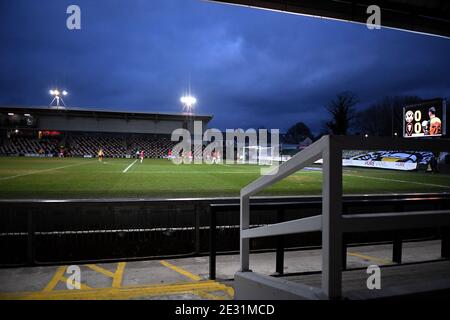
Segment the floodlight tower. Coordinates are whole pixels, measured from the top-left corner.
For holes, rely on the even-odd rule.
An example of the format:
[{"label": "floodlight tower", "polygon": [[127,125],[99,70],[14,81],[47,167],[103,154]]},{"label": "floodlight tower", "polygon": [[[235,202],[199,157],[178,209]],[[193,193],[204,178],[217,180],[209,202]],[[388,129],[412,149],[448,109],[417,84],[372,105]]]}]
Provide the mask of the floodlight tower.
[{"label": "floodlight tower", "polygon": [[49,91],[49,94],[53,96],[53,99],[50,104],[49,107],[53,106],[53,105],[56,100],[56,107],[59,108],[62,106],[65,107],[65,103],[62,97],[68,95],[68,92],[65,90],[60,91],[57,89],[53,89]]},{"label": "floodlight tower", "polygon": [[[197,102],[196,98],[190,94],[190,90],[189,89],[189,94],[185,95],[180,98],[180,102],[182,103],[183,107],[183,112],[185,113],[186,117],[186,129],[190,130],[194,130],[194,119],[193,114],[194,106]],[[194,145],[194,149],[192,155],[193,159],[194,159],[196,152],[195,147],[196,149],[195,142]],[[195,141],[194,131],[190,134],[192,135],[192,139]],[[189,122],[191,122],[191,128],[189,128]],[[200,151],[201,153],[201,148]]]},{"label": "floodlight tower", "polygon": [[192,128],[193,130],[194,120],[194,116],[193,118],[194,112],[194,106],[197,102],[197,99],[189,93],[190,94],[185,95],[180,98],[180,102],[182,103],[183,107],[183,112],[186,116],[186,123],[187,123],[191,122],[189,120],[193,121],[192,122]]}]

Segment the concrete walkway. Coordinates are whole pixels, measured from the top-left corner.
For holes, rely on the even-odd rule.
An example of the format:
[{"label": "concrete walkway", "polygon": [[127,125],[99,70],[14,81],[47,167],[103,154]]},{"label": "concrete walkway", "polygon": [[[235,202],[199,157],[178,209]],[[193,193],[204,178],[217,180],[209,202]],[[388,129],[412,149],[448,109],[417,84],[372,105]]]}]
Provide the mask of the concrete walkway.
[{"label": "concrete walkway", "polygon": [[[239,268],[239,255],[224,255],[217,257],[217,281],[208,281],[208,257],[202,257],[178,259],[79,265],[81,266],[56,266],[0,269],[0,299],[162,299],[193,299],[228,300],[234,298],[233,275]],[[375,264],[380,265],[391,264],[392,245],[372,245],[347,248],[347,268],[359,268]],[[321,250],[304,250],[302,251],[286,251],[285,256],[285,273],[321,271]],[[406,242],[403,247],[403,262],[415,262],[440,258],[440,241]],[[275,253],[251,254],[251,270],[271,276],[275,269]],[[80,271],[79,277],[71,270]]]}]

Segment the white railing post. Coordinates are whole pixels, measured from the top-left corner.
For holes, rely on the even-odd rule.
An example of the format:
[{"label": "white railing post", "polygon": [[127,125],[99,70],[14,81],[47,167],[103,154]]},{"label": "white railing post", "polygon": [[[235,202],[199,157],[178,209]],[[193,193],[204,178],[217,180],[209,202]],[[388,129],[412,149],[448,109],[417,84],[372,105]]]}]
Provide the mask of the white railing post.
[{"label": "white railing post", "polygon": [[249,246],[250,240],[247,238],[243,238],[243,230],[249,229],[250,216],[249,197],[248,195],[242,196],[241,194],[240,201],[240,256],[241,272],[250,271],[249,264],[249,250],[250,250]]},{"label": "white railing post", "polygon": [[322,207],[322,289],[329,299],[337,299],[341,297],[342,263],[342,150],[336,141],[330,136],[326,147],[323,152],[323,174]]}]

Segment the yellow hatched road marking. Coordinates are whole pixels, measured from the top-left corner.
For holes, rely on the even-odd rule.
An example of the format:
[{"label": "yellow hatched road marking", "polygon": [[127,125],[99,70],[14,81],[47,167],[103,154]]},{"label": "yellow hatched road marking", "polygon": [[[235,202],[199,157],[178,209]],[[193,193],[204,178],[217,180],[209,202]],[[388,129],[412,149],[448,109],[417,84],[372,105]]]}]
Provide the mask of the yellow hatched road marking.
[{"label": "yellow hatched road marking", "polygon": [[47,285],[43,290],[43,292],[49,292],[53,290],[64,274],[66,270],[67,266],[59,266],[53,277]]},{"label": "yellow hatched road marking", "polygon": [[[72,281],[74,285],[75,286],[79,285],[80,289],[83,290],[90,290],[94,288],[89,287],[89,286],[82,283],[80,283],[77,281],[72,280]],[[60,279],[61,282],[67,283],[67,278],[63,276],[61,276]],[[74,290],[76,290],[75,288]]]},{"label": "yellow hatched road marking", "polygon": [[179,273],[194,281],[198,281],[202,280],[202,278],[188,271],[174,265],[164,260],[162,260],[158,262],[162,263],[161,264],[169,268],[174,271]]},{"label": "yellow hatched road marking", "polygon": [[104,275],[109,277],[114,278],[114,273],[108,270],[98,266],[94,264],[87,264],[85,266],[99,273],[104,274]]},{"label": "yellow hatched road marking", "polygon": [[117,268],[115,274],[114,274],[112,286],[113,288],[117,288],[121,287],[121,286],[123,275],[125,268],[126,263],[124,262],[119,262]]},{"label": "yellow hatched road marking", "polygon": [[225,300],[226,297],[222,296],[220,296],[200,290],[193,290],[192,293],[206,299],[211,300]]},{"label": "yellow hatched road marking", "polygon": [[[196,282],[188,282],[168,284],[163,285],[159,284],[136,286],[121,287],[124,272],[126,263],[122,262],[118,264],[116,272],[114,273],[95,265],[85,265],[93,270],[108,276],[112,276],[113,280],[112,288],[93,288],[81,283],[73,282],[76,286],[79,283],[81,290],[53,290],[59,281],[67,283],[68,279],[64,276],[67,266],[59,266],[53,277],[42,292],[30,292],[0,293],[0,300],[93,300],[124,299],[138,297],[166,296],[180,294],[193,294],[205,299],[218,300],[233,298],[234,292],[233,288],[217,282],[208,280],[202,281],[201,277],[191,273],[166,261],[160,261],[161,264],[187,277]],[[214,294],[217,292],[222,292],[226,294],[225,296]]]},{"label": "yellow hatched road marking", "polygon": [[44,292],[30,292],[8,293],[0,293],[0,300],[95,300],[118,299],[123,299],[141,297],[145,297],[169,295],[188,293],[194,294],[201,292],[227,291],[230,289],[225,285],[212,281],[200,281],[193,283],[178,283],[166,285],[159,285],[133,286],[118,288],[98,288],[86,290],[60,290]]},{"label": "yellow hatched road marking", "polygon": [[224,285],[225,289],[224,287],[224,290],[232,300],[234,297],[235,292],[233,287],[228,286]]}]

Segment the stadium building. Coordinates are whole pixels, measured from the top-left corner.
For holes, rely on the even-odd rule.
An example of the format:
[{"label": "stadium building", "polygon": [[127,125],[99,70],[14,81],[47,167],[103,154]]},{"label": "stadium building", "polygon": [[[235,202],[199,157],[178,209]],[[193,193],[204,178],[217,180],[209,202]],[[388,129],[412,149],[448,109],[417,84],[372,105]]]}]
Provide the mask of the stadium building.
[{"label": "stadium building", "polygon": [[193,121],[201,121],[205,131],[212,115],[194,115],[163,113],[127,112],[99,110],[89,110],[76,108],[60,109],[45,107],[2,107],[0,114],[0,154],[14,156],[55,156],[61,153],[70,157],[90,157],[95,156],[100,148],[104,150],[105,156],[123,158],[133,156],[138,149],[143,149],[147,157],[156,158],[166,157],[169,151],[177,142],[171,141],[171,134],[175,129],[184,128],[192,132]]},{"label": "stadium building", "polygon": [[[4,272],[2,280],[14,290],[0,293],[0,299],[89,299],[152,298],[163,295],[179,298],[194,294],[201,298],[250,300],[298,299],[325,300],[430,298],[436,300],[450,298],[450,186],[448,176],[441,170],[433,170],[433,174],[422,172],[400,172],[429,164],[444,153],[443,164],[448,165],[449,140],[445,136],[445,121],[434,134],[437,112],[433,111],[433,119],[421,119],[430,114],[429,106],[408,106],[413,109],[404,109],[404,137],[348,136],[324,136],[307,147],[284,146],[295,154],[272,174],[260,176],[258,168],[238,166],[194,166],[165,167],[164,172],[150,169],[152,165],[170,161],[151,160],[129,179],[116,179],[109,185],[101,183],[100,174],[129,177],[121,168],[112,173],[109,166],[83,159],[74,159],[87,164],[84,171],[91,179],[83,186],[101,190],[93,199],[71,198],[60,181],[72,184],[80,177],[81,167],[60,166],[60,159],[4,159],[2,182],[4,200],[0,198],[0,267],[49,266],[36,272],[31,268]],[[190,128],[194,120],[202,121],[204,130],[212,117],[196,115],[118,112],[70,109],[26,108],[0,108],[0,154],[37,156],[54,155],[63,151],[67,156],[91,157],[101,147],[109,157],[131,157],[136,149],[145,149],[148,157],[163,157],[170,148],[170,133],[177,128]],[[438,1],[392,1],[382,1],[383,26],[448,37],[450,33],[448,14],[449,7]],[[362,23],[367,19],[367,3],[361,1],[217,1]],[[163,196],[159,198],[96,198],[113,185],[125,189],[127,182],[148,188],[143,194],[162,189],[173,191],[186,186],[184,197]],[[91,286],[92,276],[84,278],[82,290],[61,290],[75,263],[99,274],[103,285],[105,275],[111,279],[111,288]],[[156,273],[162,266],[186,278],[184,283],[165,282],[162,274]],[[52,191],[51,196],[24,199],[11,197],[13,188],[32,198],[46,186]],[[159,259],[159,264],[136,264],[125,268],[125,261]],[[236,187],[235,197],[211,197],[215,191],[223,192]],[[49,166],[30,169],[24,162],[51,162]],[[216,265],[217,254],[226,254],[232,258]],[[139,267],[146,276],[136,285]],[[108,270],[91,263],[109,263]],[[226,276],[225,269],[231,269],[232,284]],[[132,162],[121,159],[112,159],[112,163]],[[18,291],[32,286],[34,292]],[[156,279],[156,283],[145,283],[148,278]],[[39,275],[36,282],[30,281],[34,274]],[[204,264],[209,264],[209,274],[205,272]],[[439,119],[445,119],[444,107]],[[261,255],[273,251],[271,257]],[[179,260],[196,256],[195,260]],[[201,258],[209,254],[209,261]],[[26,286],[18,286],[21,279]]]}]

